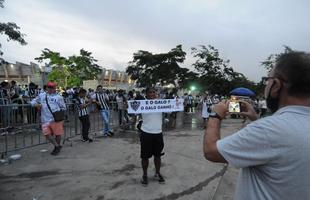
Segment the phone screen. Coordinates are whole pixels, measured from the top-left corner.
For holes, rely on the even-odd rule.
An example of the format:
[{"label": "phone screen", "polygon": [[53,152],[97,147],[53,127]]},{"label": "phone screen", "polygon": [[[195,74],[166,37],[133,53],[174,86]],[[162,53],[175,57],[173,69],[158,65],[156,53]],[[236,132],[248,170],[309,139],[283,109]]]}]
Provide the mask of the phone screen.
[{"label": "phone screen", "polygon": [[229,102],[229,112],[232,113],[240,113],[241,109],[240,108],[240,102],[236,102],[232,101],[233,102]]}]

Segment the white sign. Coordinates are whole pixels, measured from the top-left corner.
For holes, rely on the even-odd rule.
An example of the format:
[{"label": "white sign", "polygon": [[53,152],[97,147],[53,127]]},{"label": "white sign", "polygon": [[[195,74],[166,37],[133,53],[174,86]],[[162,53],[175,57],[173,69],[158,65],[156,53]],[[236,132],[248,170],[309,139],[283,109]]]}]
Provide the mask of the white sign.
[{"label": "white sign", "polygon": [[184,109],[184,99],[154,99],[152,100],[132,100],[128,101],[128,113],[132,114],[145,113],[165,112],[170,112],[183,111]]}]

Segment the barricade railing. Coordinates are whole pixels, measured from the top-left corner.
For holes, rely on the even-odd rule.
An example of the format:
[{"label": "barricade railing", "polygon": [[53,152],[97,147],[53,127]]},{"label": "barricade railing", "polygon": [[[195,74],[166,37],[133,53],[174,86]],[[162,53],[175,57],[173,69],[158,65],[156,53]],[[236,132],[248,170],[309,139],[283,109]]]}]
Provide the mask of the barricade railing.
[{"label": "barricade railing", "polygon": [[[0,105],[0,153],[2,158],[6,156],[10,152],[43,144],[46,144],[47,142],[41,131],[40,114],[36,109],[29,104],[25,104],[22,101],[22,104],[14,103],[6,105]],[[76,136],[81,135],[81,125],[75,107],[73,103],[68,103],[66,112],[67,118],[65,121],[64,126],[65,132],[63,137],[63,141],[66,142],[71,138]],[[89,109],[90,121],[91,122],[90,133],[96,136],[104,127],[102,118],[100,112],[96,109],[94,105],[91,105],[87,108]],[[114,130],[118,125],[118,120],[116,116],[116,111],[112,109],[110,117],[110,125]]]}]

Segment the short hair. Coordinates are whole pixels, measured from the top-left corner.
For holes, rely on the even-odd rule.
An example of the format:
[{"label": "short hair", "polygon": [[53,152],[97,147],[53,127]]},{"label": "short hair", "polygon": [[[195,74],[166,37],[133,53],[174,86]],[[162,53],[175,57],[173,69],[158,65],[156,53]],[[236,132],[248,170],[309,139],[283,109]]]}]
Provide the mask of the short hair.
[{"label": "short hair", "polygon": [[102,85],[98,85],[97,88],[97,90],[100,86],[102,89]]},{"label": "short hair", "polygon": [[156,91],[154,87],[147,87],[145,91],[146,93],[146,94],[151,90],[152,90]]},{"label": "short hair", "polygon": [[5,81],[4,81],[2,82],[1,83],[1,87],[4,87],[8,85],[9,83]]},{"label": "short hair", "polygon": [[293,51],[293,52],[281,54],[277,60],[276,64],[275,65],[275,74],[279,74],[284,80],[287,83],[288,87],[288,93],[290,96],[303,97],[310,97],[310,55],[309,53]]},{"label": "short hair", "polygon": [[79,93],[80,94],[84,94],[88,92],[84,89],[84,88],[80,88]]}]

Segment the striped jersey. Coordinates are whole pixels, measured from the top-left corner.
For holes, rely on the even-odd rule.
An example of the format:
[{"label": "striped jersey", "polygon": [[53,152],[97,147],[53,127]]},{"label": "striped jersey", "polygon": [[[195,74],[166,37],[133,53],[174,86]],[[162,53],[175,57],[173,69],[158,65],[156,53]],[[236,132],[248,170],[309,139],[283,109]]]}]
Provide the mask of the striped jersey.
[{"label": "striped jersey", "polygon": [[88,115],[88,111],[87,107],[83,108],[80,107],[80,105],[82,105],[86,104],[86,102],[84,98],[77,97],[76,100],[76,105],[77,111],[79,115],[79,117],[81,117],[87,115]]},{"label": "striped jersey", "polygon": [[109,110],[109,104],[108,106],[109,100],[109,98],[107,94],[105,93],[96,93],[92,96],[92,100],[93,99],[100,103],[99,110]]}]

